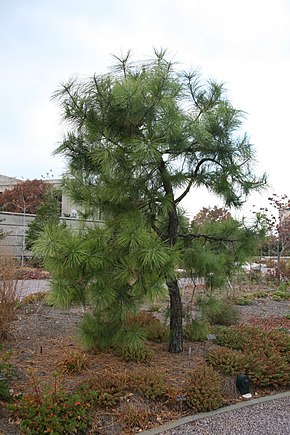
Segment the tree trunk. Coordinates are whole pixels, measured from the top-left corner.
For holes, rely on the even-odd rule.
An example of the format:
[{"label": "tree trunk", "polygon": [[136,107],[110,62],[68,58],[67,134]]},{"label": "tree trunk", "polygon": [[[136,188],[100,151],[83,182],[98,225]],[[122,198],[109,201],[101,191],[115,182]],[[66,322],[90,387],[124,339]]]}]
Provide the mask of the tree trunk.
[{"label": "tree trunk", "polygon": [[176,279],[171,281],[167,282],[167,285],[169,290],[170,300],[170,329],[169,352],[174,353],[179,353],[183,351],[183,341],[182,308],[182,304],[181,297],[177,280]]}]

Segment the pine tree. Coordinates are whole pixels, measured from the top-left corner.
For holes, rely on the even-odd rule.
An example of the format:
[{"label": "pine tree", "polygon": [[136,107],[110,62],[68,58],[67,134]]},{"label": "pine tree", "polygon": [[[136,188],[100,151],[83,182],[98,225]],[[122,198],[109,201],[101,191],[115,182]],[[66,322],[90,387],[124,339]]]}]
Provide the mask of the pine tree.
[{"label": "pine tree", "polygon": [[[117,64],[106,74],[92,77],[86,80],[74,79],[61,86],[54,96],[61,106],[63,117],[70,129],[56,152],[67,159],[69,171],[65,183],[67,191],[76,203],[80,204],[86,216],[93,216],[100,208],[106,221],[107,242],[102,241],[103,257],[98,250],[97,260],[105,267],[97,272],[94,267],[85,279],[87,289],[93,285],[97,294],[101,291],[114,301],[110,318],[129,302],[133,303],[138,294],[146,294],[164,281],[168,288],[170,300],[170,352],[181,352],[183,348],[182,317],[182,303],[175,269],[187,261],[189,269],[195,268],[194,261],[200,262],[200,256],[204,258],[202,240],[214,241],[218,252],[217,237],[227,240],[231,237],[231,232],[213,237],[195,235],[184,227],[179,205],[192,189],[202,186],[224,199],[225,205],[239,207],[250,192],[265,185],[265,177],[257,178],[253,172],[254,150],[246,134],[239,135],[243,113],[235,109],[228,100],[222,85],[211,80],[203,84],[197,72],[182,72],[171,62],[166,59],[165,51],[155,51],[154,58],[150,61],[133,63],[129,52],[124,58],[116,58]],[[53,267],[65,268],[69,261],[78,267],[63,270],[64,276],[75,275],[76,282],[80,283],[90,266],[80,260],[86,258],[90,264],[95,257],[72,243],[71,256],[75,253],[78,257],[63,260],[59,256],[60,264],[55,260]],[[59,240],[54,236],[55,243],[61,254],[63,237]],[[82,234],[79,247],[86,242]],[[190,252],[193,261],[189,261],[186,253]],[[52,245],[47,242],[47,249],[52,250]],[[106,274],[112,277],[110,286]],[[123,294],[124,300],[121,304],[119,299]],[[94,244],[99,245],[98,235]],[[207,258],[212,254],[208,249]],[[106,254],[111,247],[110,256]]]}]

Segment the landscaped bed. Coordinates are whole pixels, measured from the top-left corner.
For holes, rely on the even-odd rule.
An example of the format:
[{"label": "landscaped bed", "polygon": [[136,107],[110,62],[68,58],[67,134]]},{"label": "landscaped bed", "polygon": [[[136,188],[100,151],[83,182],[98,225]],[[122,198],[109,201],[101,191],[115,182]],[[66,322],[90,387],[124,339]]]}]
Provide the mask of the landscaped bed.
[{"label": "landscaped bed", "polygon": [[[74,306],[68,313],[47,304],[42,294],[37,297],[29,297],[19,308],[8,339],[1,351],[2,358],[8,350],[12,351],[9,361],[12,371],[5,365],[10,387],[15,403],[27,404],[26,418],[37,419],[30,410],[34,407],[36,414],[41,412],[43,420],[52,421],[60,414],[60,408],[67,408],[66,413],[62,414],[64,425],[70,419],[72,434],[75,427],[81,428],[78,433],[95,434],[132,434],[190,414],[243,400],[235,386],[236,375],[243,367],[239,358],[243,349],[239,348],[242,339],[234,340],[236,348],[224,348],[230,343],[224,333],[225,329],[212,329],[218,336],[223,337],[219,344],[207,340],[199,342],[185,341],[183,354],[170,354],[167,350],[167,343],[149,341],[148,345],[153,352],[152,358],[145,362],[127,362],[113,352],[87,352],[80,344],[75,333],[77,325],[83,316],[82,310]],[[255,381],[251,386],[251,392],[255,398],[289,389],[289,341],[290,319],[284,316],[289,312],[289,300],[278,301],[268,297],[254,300],[251,305],[238,306],[242,316],[238,324],[251,325],[266,334],[275,329],[281,331],[273,333],[271,340],[283,341],[282,357],[278,356],[272,345],[268,344],[268,355],[272,363],[269,379],[257,375],[265,369],[263,364],[249,374]],[[10,413],[3,401],[0,413],[0,432],[11,435],[19,433],[19,425],[23,414],[17,409]],[[250,347],[262,341],[265,348],[265,336],[259,332],[247,343]],[[150,316],[161,316],[155,312],[141,315],[150,323]],[[41,433],[29,428],[25,433]],[[280,374],[273,373],[280,363]],[[240,325],[235,331],[243,329]],[[49,385],[51,390],[46,390]]]}]

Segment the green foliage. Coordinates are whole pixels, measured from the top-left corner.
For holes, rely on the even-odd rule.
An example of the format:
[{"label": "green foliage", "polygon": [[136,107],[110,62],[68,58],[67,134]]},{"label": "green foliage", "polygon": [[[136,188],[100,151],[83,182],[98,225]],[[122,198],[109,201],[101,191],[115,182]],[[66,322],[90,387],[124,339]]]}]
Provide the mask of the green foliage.
[{"label": "green foliage", "polygon": [[88,349],[95,349],[104,350],[110,348],[112,344],[114,334],[116,334],[118,325],[98,318],[90,314],[87,314],[78,326],[77,332],[84,346]]},{"label": "green foliage", "polygon": [[36,216],[34,220],[29,224],[26,236],[26,249],[31,250],[34,243],[38,238],[43,230],[47,224],[58,225],[61,210],[60,209],[60,200],[61,192],[56,189],[52,189],[49,185],[46,189],[42,199],[41,203],[37,205],[36,210]]},{"label": "green foliage", "polygon": [[152,313],[144,311],[141,311],[135,315],[130,316],[126,321],[127,325],[133,324],[135,323],[141,326],[146,334],[146,338],[150,341],[159,342],[164,342],[168,340],[169,334],[169,329],[166,323],[162,322],[156,317]]},{"label": "green foliage", "polygon": [[[194,239],[190,247],[184,254],[185,267],[191,271],[191,275],[204,278],[207,286],[212,289],[223,286],[236,273],[240,270],[243,264],[256,254],[258,245],[260,241],[260,235],[255,226],[251,227],[246,227],[244,221],[239,221],[233,218],[224,211],[221,217],[214,215],[220,209],[206,209],[207,213],[203,210],[193,219],[191,226],[191,233],[200,235],[200,237]],[[203,216],[204,220],[200,217]]]},{"label": "green foliage", "polygon": [[153,401],[160,398],[164,396],[167,390],[167,387],[165,382],[163,373],[157,370],[149,368],[143,368],[139,371],[134,373],[131,380],[133,388],[142,393],[146,399],[153,400]]},{"label": "green foliage", "polygon": [[132,325],[123,327],[120,331],[118,331],[114,338],[114,343],[123,359],[126,361],[143,362],[147,362],[152,359],[153,353],[151,349],[146,345],[145,340],[147,338],[144,329],[136,323]]},{"label": "green foliage", "polygon": [[264,387],[269,385],[274,387],[283,386],[289,386],[290,382],[290,366],[286,359],[280,354],[276,351],[275,347],[271,347],[271,351],[264,353],[261,351],[254,351],[246,355],[248,359],[246,366],[246,372],[254,384]]},{"label": "green foliage", "polygon": [[197,307],[200,312],[202,317],[208,320],[211,324],[224,325],[226,326],[234,324],[238,322],[240,315],[238,308],[233,304],[233,302],[226,299],[219,298],[212,294],[208,296],[202,297],[197,299]]},{"label": "green foliage", "polygon": [[247,294],[243,294],[235,298],[235,304],[243,306],[250,305],[252,304],[254,299],[254,295],[249,293],[245,293]]},{"label": "green foliage", "polygon": [[61,389],[57,384],[57,380],[55,377],[53,386],[47,386],[41,390],[36,384],[33,392],[20,398],[15,404],[11,405],[11,409],[15,418],[20,419],[19,429],[26,434],[37,435],[41,433],[70,434],[84,431],[88,428],[90,421],[89,411],[90,405],[85,396],[81,395],[76,392],[67,392]]},{"label": "green foliage", "polygon": [[266,291],[261,290],[254,292],[253,296],[256,298],[260,299],[265,298],[267,298],[269,296],[269,292],[267,291]]},{"label": "green foliage", "polygon": [[210,411],[221,407],[223,403],[221,391],[221,378],[219,374],[211,367],[206,365],[201,365],[193,372],[192,377],[188,386],[186,390],[186,395],[187,399],[186,402],[191,409],[195,412],[206,411]]},{"label": "green foliage", "polygon": [[283,286],[280,285],[279,289],[272,293],[272,299],[276,301],[290,300],[290,290],[288,286],[287,287]]},{"label": "green foliage", "polygon": [[257,337],[262,340],[265,338],[265,333],[261,331],[258,327],[253,327],[242,325],[244,326],[235,326],[228,328],[224,327],[216,329],[216,334],[217,336],[216,341],[218,345],[229,347],[236,350],[243,350],[249,342],[251,337]]},{"label": "green foliage", "polygon": [[80,391],[83,391],[85,395],[87,391],[91,396],[91,400],[98,405],[104,407],[113,407],[117,405],[120,401],[121,397],[125,396],[128,390],[129,386],[129,378],[126,372],[120,373],[109,369],[105,369],[95,377],[88,379],[85,384],[80,387]]},{"label": "green foliage", "polygon": [[[43,258],[54,279],[54,291],[63,293],[63,302],[86,302],[91,305],[95,316],[110,323],[118,321],[120,328],[127,313],[136,310],[144,299],[164,292],[164,284],[178,295],[171,299],[171,328],[169,349],[173,352],[182,352],[182,310],[175,269],[184,265],[199,276],[207,277],[211,286],[224,281],[225,271],[229,274],[236,262],[240,264],[252,251],[256,233],[233,220],[225,227],[209,228],[213,233],[208,237],[190,232],[188,223],[179,204],[192,188],[203,186],[220,196],[228,206],[240,206],[247,195],[265,184],[265,177],[257,178],[253,175],[252,166],[254,150],[246,135],[238,136],[243,114],[232,107],[226,96],[222,85],[212,81],[203,83],[196,72],[182,73],[167,59],[164,51],[155,50],[153,60],[133,63],[130,54],[119,60],[109,74],[95,75],[85,81],[75,79],[61,86],[54,96],[59,102],[62,114],[69,127],[62,143],[55,152],[67,158],[68,170],[64,185],[67,193],[84,211],[83,216],[94,219],[98,211],[102,211],[106,224],[102,229],[85,228],[79,235],[46,230],[35,249]],[[211,249],[209,241],[215,245]]]},{"label": "green foliage", "polygon": [[210,364],[217,368],[222,372],[229,375],[237,375],[242,372],[245,368],[246,364],[246,356],[240,351],[235,350],[224,347],[219,347],[221,348],[212,349],[208,352],[207,359]]},{"label": "green foliage", "polygon": [[11,399],[8,382],[7,378],[11,375],[11,369],[12,367],[9,361],[11,354],[10,352],[2,352],[3,348],[2,342],[1,344],[0,342],[0,376],[1,376],[0,381],[0,400],[6,401],[10,401]]},{"label": "green foliage", "polygon": [[[238,357],[238,361],[242,364],[241,368],[243,372],[249,375],[252,382],[260,386],[285,386],[290,384],[290,362],[289,358],[290,350],[290,335],[286,332],[277,330],[269,331],[264,331],[256,327],[244,326],[225,328],[217,332],[217,344],[241,351],[243,356]],[[210,357],[212,363],[218,365],[220,369],[228,373],[233,367],[231,359],[228,357],[221,358],[221,354],[227,356],[228,352],[223,351],[217,351],[218,358],[214,354],[214,358]],[[238,354],[230,354],[232,359]],[[223,359],[221,364],[218,363],[219,359]]]},{"label": "green foliage", "polygon": [[184,334],[185,338],[192,341],[204,341],[208,338],[207,337],[210,332],[210,326],[208,321],[203,319],[192,319],[191,321],[187,322],[184,329],[185,329]]}]

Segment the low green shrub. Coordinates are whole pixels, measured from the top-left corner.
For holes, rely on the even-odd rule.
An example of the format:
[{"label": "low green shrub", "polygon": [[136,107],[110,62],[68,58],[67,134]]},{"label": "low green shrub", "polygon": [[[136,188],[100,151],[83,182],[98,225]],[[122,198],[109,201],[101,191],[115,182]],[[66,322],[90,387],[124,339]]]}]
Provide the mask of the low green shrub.
[{"label": "low green shrub", "polygon": [[68,434],[78,433],[87,429],[90,423],[90,418],[89,411],[91,406],[86,397],[76,392],[66,392],[59,387],[55,379],[53,387],[47,386],[41,389],[36,385],[33,392],[23,396],[15,403],[10,406],[10,410],[12,411],[14,418],[20,421],[19,429],[23,433],[31,435],[36,435],[48,433],[61,434]]},{"label": "low green shrub", "polygon": [[247,294],[240,295],[239,297],[235,298],[235,304],[243,306],[250,305],[252,304],[254,299],[254,295],[252,294],[247,293]]},{"label": "low green shrub", "polygon": [[221,390],[221,378],[219,374],[211,367],[206,365],[201,365],[196,368],[191,377],[190,382],[186,389],[186,403],[194,412],[207,411],[213,410],[219,408],[223,403],[222,395]]},{"label": "low green shrub", "polygon": [[266,291],[261,290],[254,292],[253,296],[256,298],[260,299],[265,298],[267,298],[269,296],[269,292],[267,291]]},{"label": "low green shrub", "polygon": [[277,290],[273,293],[272,294],[272,299],[276,301],[290,300],[290,293],[288,289],[286,290]]},{"label": "low green shrub", "polygon": [[11,400],[11,396],[10,395],[8,383],[6,379],[1,377],[1,369],[0,372],[0,400],[6,401],[10,401]]},{"label": "low green shrub", "polygon": [[[249,376],[252,382],[262,387],[269,386],[285,386],[290,384],[290,336],[287,332],[276,330],[266,331],[256,327],[242,325],[229,328],[224,328],[217,332],[217,343],[223,346],[242,351],[244,357],[243,364],[245,365],[240,367],[242,371],[246,372]],[[221,356],[224,351],[217,351],[217,355],[213,350],[209,360],[218,367],[220,365],[223,370],[230,370],[231,365],[230,360],[235,356],[229,354],[223,360]]]},{"label": "low green shrub", "polygon": [[0,351],[2,351],[0,357],[0,400],[9,401],[11,400],[11,398],[9,390],[9,384],[8,380],[16,375],[13,367],[11,363],[9,362],[10,356],[11,358],[12,351],[7,351],[3,350],[3,345],[4,344],[0,343]]},{"label": "low green shrub", "polygon": [[235,324],[239,321],[240,315],[239,309],[233,303],[233,302],[228,300],[219,298],[214,295],[209,296],[200,298],[197,301],[197,307],[203,318],[207,320],[212,324],[229,326]]},{"label": "low green shrub", "polygon": [[223,373],[230,375],[237,375],[243,371],[246,365],[246,358],[245,354],[240,351],[235,350],[224,347],[213,349],[208,352],[207,359],[208,362],[215,367],[216,367]]},{"label": "low green shrub", "polygon": [[260,351],[255,352],[251,352],[246,355],[247,359],[246,369],[246,373],[250,378],[253,383],[262,387],[271,386],[275,387],[284,386],[288,386],[290,382],[290,366],[286,359],[282,355],[278,353],[273,350],[272,354],[266,354]]},{"label": "low green shrub", "polygon": [[131,384],[133,388],[142,393],[147,399],[151,400],[155,400],[160,398],[166,394],[167,388],[164,378],[163,373],[157,370],[151,368],[147,369],[141,368],[143,369],[132,374]]},{"label": "low green shrub", "polygon": [[245,341],[245,337],[242,333],[240,328],[231,327],[227,328],[225,327],[221,327],[223,328],[216,328],[215,327],[214,332],[216,335],[216,343],[222,346],[224,346],[237,350],[242,350],[244,346]]},{"label": "low green shrub", "polygon": [[184,328],[184,337],[189,340],[194,341],[198,341],[198,342],[206,340],[208,335],[210,332],[210,327],[209,322],[203,319],[193,319],[189,322],[187,322]]},{"label": "low green shrub", "polygon": [[147,362],[151,360],[153,356],[153,352],[147,345],[145,341],[147,337],[145,330],[140,325],[136,323],[131,324],[127,325],[123,328],[115,335],[114,340],[114,347],[119,355],[126,361],[143,362]]},{"label": "low green shrub", "polygon": [[119,402],[121,397],[125,396],[128,388],[128,377],[126,372],[120,373],[113,370],[108,369],[103,371],[94,378],[87,379],[85,384],[81,385],[80,390],[87,394],[88,391],[94,403],[100,406],[111,407],[116,406]]}]

